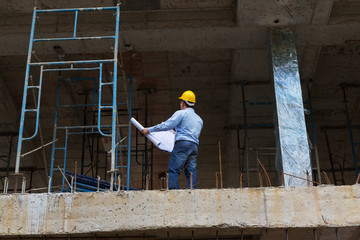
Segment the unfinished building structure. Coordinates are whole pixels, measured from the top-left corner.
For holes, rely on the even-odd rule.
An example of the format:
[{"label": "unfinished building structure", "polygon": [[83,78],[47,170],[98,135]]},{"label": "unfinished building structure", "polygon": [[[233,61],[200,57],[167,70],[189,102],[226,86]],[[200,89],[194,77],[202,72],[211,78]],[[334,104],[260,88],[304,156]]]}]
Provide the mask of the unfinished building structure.
[{"label": "unfinished building structure", "polygon": [[[117,1],[110,0],[66,1],[44,0],[0,0],[0,114],[0,239],[118,239],[122,238],[181,239],[360,239],[359,143],[360,139],[360,0],[191,0]],[[188,88],[197,95],[196,111],[205,122],[200,138],[198,162],[198,189],[169,190],[167,186],[168,153],[158,149],[130,124],[130,119],[134,117],[145,126],[152,126],[165,120],[179,108],[179,95]],[[186,188],[183,174],[179,185]]]}]

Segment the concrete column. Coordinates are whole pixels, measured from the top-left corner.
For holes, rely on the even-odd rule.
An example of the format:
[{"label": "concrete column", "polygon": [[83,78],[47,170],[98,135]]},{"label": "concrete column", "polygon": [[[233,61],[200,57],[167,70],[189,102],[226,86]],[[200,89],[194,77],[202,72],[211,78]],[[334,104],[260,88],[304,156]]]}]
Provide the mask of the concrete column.
[{"label": "concrete column", "polygon": [[[311,168],[310,153],[305,123],[303,103],[298,63],[294,32],[288,28],[270,29],[271,54],[273,77],[274,82],[275,106],[275,112],[274,114],[276,142],[277,147],[276,166],[279,171],[284,171],[284,180],[285,186],[307,186],[307,172],[308,170],[310,179],[312,179],[311,172]],[[297,176],[298,178],[289,175]]]}]

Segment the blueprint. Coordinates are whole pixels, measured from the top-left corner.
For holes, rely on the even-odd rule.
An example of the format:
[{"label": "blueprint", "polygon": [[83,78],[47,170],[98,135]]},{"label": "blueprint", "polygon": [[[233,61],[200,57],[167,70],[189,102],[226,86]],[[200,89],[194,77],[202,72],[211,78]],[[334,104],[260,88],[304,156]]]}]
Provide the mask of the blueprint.
[{"label": "blueprint", "polygon": [[[175,138],[175,131],[171,130],[166,131],[154,132],[147,135],[146,136],[152,143],[160,149],[167,152],[172,152],[174,146]],[[135,118],[131,118],[131,123],[140,131],[144,129],[144,128]]]}]

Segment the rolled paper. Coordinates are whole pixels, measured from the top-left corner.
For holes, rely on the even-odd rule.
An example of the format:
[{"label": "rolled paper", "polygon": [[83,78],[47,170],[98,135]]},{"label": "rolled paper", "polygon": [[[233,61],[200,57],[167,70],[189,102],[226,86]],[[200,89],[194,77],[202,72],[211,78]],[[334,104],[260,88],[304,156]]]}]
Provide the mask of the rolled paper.
[{"label": "rolled paper", "polygon": [[[149,134],[145,136],[156,146],[159,146],[161,142],[152,135],[152,133]],[[136,119],[132,118],[131,117],[131,122],[138,130],[142,131],[144,128]]]}]

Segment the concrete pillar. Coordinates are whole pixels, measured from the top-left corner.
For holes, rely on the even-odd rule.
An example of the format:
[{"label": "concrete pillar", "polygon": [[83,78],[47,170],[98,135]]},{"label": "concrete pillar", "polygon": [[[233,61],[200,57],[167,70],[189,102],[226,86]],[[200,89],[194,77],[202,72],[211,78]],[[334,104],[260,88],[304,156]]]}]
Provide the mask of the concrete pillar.
[{"label": "concrete pillar", "polygon": [[[310,179],[312,179],[311,172],[311,168],[310,153],[305,123],[303,103],[298,63],[294,32],[288,28],[270,29],[271,54],[273,78],[274,82],[275,106],[275,110],[274,114],[276,142],[277,147],[276,166],[279,171],[284,171],[284,180],[285,186],[307,186],[307,172],[308,170]],[[290,176],[290,175],[297,176],[298,178]]]}]

